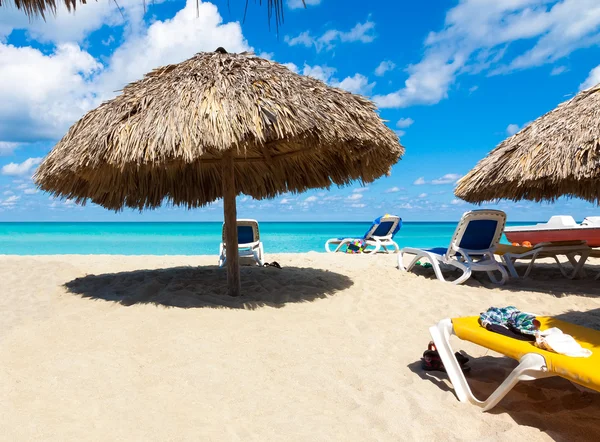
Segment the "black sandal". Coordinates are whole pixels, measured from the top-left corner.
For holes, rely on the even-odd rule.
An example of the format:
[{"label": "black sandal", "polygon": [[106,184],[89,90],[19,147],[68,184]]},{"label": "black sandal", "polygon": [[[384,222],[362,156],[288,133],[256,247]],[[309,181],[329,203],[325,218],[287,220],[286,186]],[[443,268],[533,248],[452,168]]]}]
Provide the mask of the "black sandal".
[{"label": "black sandal", "polygon": [[[423,353],[423,357],[421,359],[421,365],[424,370],[429,371],[439,371],[446,372],[445,368],[433,341],[428,344],[428,349]],[[470,360],[456,351],[455,356],[460,366],[463,373],[470,371],[471,366],[470,368],[467,364]]]},{"label": "black sandal", "polygon": [[271,263],[264,263],[263,266],[266,267],[275,267],[279,269],[281,269],[281,266],[275,261]]}]

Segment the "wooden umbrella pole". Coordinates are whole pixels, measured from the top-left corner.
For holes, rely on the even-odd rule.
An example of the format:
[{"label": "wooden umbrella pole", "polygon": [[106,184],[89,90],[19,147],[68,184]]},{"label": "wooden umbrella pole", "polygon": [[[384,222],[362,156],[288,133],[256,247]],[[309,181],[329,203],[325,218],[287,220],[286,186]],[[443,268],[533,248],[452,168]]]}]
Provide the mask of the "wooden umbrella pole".
[{"label": "wooden umbrella pole", "polygon": [[226,253],[228,292],[229,296],[239,296],[241,292],[241,287],[239,267],[238,235],[237,228],[236,197],[234,159],[233,151],[226,151],[223,156],[222,171],[223,198],[224,206],[225,237],[226,243]]}]

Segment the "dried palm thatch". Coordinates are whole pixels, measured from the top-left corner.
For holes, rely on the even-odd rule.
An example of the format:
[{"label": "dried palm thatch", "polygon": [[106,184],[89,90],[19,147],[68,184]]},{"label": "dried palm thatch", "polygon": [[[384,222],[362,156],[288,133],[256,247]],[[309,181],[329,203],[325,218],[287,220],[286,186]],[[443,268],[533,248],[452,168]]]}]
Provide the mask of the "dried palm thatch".
[{"label": "dried palm thatch", "polygon": [[552,201],[561,196],[579,197],[600,204],[600,84],[579,93],[570,100],[561,104],[555,109],[539,118],[517,133],[501,143],[459,182],[455,192],[456,196],[470,202],[480,202],[498,199],[507,199],[516,200],[525,199],[537,201],[546,200]]},{"label": "dried palm thatch", "polygon": [[[46,12],[56,13],[58,3],[60,3],[60,0],[12,0],[18,9],[22,10],[30,17],[41,17],[45,20]],[[277,27],[282,23],[284,18],[283,7],[283,0],[266,0],[267,5],[269,24],[274,14]],[[75,11],[78,1],[81,4],[86,4],[87,0],[62,0],[68,11]],[[11,0],[0,0],[0,7],[10,4]],[[245,0],[245,6],[247,10],[249,0]],[[305,0],[301,1],[306,8]],[[145,5],[147,0],[141,0]],[[264,0],[259,0],[261,6]],[[118,5],[117,0],[113,0]],[[245,18],[246,13],[243,14]],[[230,0],[227,0],[228,4]]]},{"label": "dried palm thatch", "polygon": [[[386,126],[377,114],[374,104],[364,97],[331,87],[315,79],[298,75],[281,65],[249,54],[228,54],[220,47],[215,53],[200,53],[184,62],[155,69],[141,80],[127,85],[120,95],[91,111],[74,125],[39,166],[34,179],[44,191],[84,204],[89,200],[108,209],[119,210],[125,207],[142,209],[159,207],[164,201],[193,208],[224,198],[227,224],[235,226],[235,195],[243,193],[258,199],[274,197],[278,194],[347,184],[354,180],[369,182],[385,174],[404,152],[394,132]],[[233,215],[227,209],[233,203]],[[227,237],[232,238],[235,232],[228,232]]]}]

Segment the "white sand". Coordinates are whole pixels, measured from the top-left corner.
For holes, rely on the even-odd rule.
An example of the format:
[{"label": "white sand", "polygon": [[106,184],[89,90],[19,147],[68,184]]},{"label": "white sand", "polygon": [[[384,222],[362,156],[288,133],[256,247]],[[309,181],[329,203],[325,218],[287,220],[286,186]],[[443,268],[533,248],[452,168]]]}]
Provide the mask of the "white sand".
[{"label": "white sand", "polygon": [[[285,269],[243,268],[244,300],[224,297],[225,273],[213,267],[217,257],[144,257],[98,256],[0,257],[0,432],[3,440],[275,440],[279,441],[456,440],[598,440],[600,429],[600,394],[580,392],[564,379],[555,378],[520,384],[490,414],[458,402],[444,374],[424,374],[418,362],[430,339],[427,328],[444,317],[476,314],[490,306],[516,305],[523,310],[555,315],[600,329],[600,282],[591,280],[565,281],[553,270],[543,269],[527,281],[512,282],[503,289],[494,288],[482,275],[464,287],[442,284],[426,276],[402,273],[395,268],[395,256],[356,256],[313,254],[271,255],[266,259],[278,261]],[[506,358],[494,358],[483,349],[457,340],[454,345],[473,357],[470,381],[476,395],[486,396],[516,363]]]}]

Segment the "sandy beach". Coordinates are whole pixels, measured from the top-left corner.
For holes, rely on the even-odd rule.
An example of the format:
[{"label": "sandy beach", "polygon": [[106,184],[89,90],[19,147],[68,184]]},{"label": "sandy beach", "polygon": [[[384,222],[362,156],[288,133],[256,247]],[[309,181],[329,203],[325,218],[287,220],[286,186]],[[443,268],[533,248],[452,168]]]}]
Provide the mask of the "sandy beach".
[{"label": "sandy beach", "polygon": [[[558,315],[562,319],[600,329],[600,287],[591,272],[600,270],[597,260],[586,280],[567,281],[548,265],[524,281],[513,281],[501,289],[492,285],[483,274],[459,287],[434,281],[431,270],[409,275],[396,270],[396,256],[356,256],[309,253],[268,255],[266,260],[279,262],[284,269],[242,267],[243,298],[225,297],[226,272],[216,268],[216,256],[0,256],[0,397],[0,427],[4,440],[284,440],[289,441],[364,440],[499,440],[596,440],[600,430],[600,394],[580,391],[564,379],[552,378],[518,385],[492,412],[484,413],[472,406],[459,403],[444,373],[423,373],[418,362],[430,339],[427,328],[445,317],[477,314],[489,307],[511,305],[540,314]],[[456,339],[452,344],[473,359],[470,382],[475,395],[487,396],[517,363]]]}]

